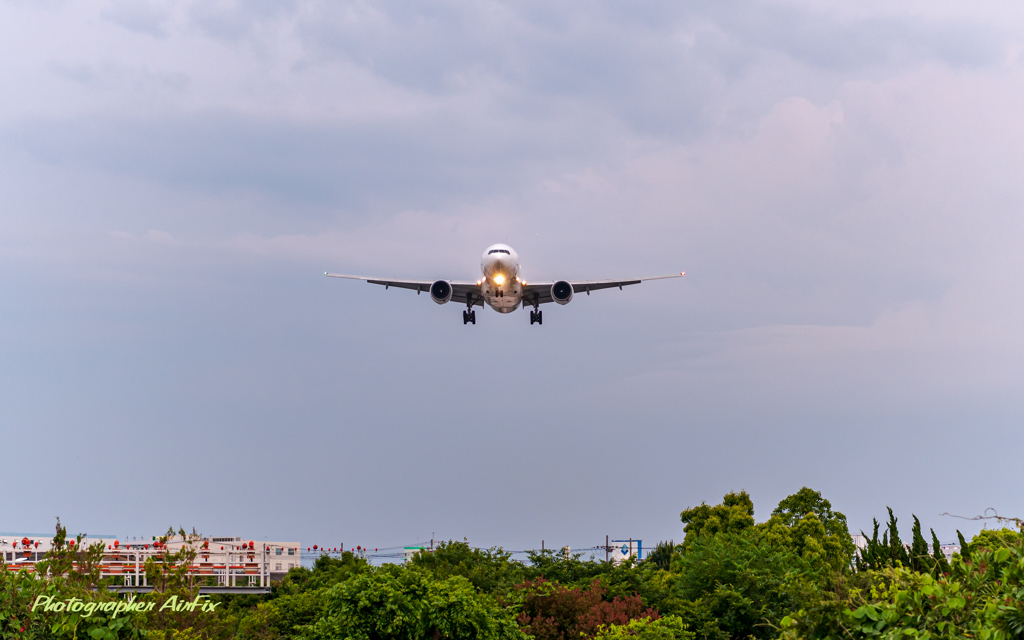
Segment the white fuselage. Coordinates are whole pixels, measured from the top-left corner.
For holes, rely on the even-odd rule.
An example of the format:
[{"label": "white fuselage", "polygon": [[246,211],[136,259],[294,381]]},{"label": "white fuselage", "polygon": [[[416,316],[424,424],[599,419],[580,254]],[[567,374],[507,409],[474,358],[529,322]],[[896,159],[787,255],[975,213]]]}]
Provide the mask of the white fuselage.
[{"label": "white fuselage", "polygon": [[486,249],[481,260],[481,268],[483,277],[480,282],[481,294],[485,303],[499,313],[509,313],[518,308],[522,299],[522,284],[520,278],[520,265],[517,253],[510,246],[503,244],[495,244]]}]

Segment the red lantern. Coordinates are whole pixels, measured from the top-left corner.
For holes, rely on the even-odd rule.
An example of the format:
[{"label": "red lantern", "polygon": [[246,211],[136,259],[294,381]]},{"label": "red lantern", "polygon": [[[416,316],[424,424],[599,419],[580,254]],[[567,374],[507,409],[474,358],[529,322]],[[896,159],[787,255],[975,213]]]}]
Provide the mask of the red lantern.
[{"label": "red lantern", "polygon": [[31,543],[31,541],[26,537],[22,539],[22,543],[23,547],[25,546],[29,546]]},{"label": "red lantern", "polygon": [[119,546],[119,541],[117,540],[115,540],[114,545],[115,548],[118,548]]},{"label": "red lantern", "polygon": [[74,547],[75,545],[75,541],[69,541],[69,543],[68,543],[70,547]]}]

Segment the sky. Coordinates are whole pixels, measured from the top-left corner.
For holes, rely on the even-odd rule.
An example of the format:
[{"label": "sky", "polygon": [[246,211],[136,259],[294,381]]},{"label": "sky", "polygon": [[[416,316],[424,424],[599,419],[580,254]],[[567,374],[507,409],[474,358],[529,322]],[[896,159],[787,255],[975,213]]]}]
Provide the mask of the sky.
[{"label": "sky", "polygon": [[[858,532],[892,507],[907,535],[914,513],[944,541],[982,526],[943,514],[1024,516],[1024,331],[1024,17],[1017,3],[758,1],[521,2],[132,1],[86,2],[4,0],[0,8],[0,482],[6,491],[0,531],[50,532],[58,515],[71,531],[148,537],[178,526],[212,535],[379,548],[447,538],[510,549],[589,547],[611,539],[681,540],[680,511],[746,489],[762,522],[781,499],[805,486],[819,490]],[[325,271],[414,279],[477,279],[482,250],[503,241],[519,251],[526,280],[624,278],[686,271],[686,278],[598,292],[544,308],[544,325],[529,325],[527,313],[477,312],[477,325],[463,326],[458,304],[439,306],[414,293],[322,277]]]}]

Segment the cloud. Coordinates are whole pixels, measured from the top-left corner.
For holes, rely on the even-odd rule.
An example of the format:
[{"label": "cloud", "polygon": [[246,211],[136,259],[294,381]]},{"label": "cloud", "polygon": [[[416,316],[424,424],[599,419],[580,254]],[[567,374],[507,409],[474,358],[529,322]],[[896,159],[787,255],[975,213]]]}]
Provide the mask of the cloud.
[{"label": "cloud", "polygon": [[[431,2],[400,6],[355,2],[0,5],[0,90],[0,166],[5,196],[0,218],[4,419],[42,433],[132,434],[140,461],[165,431],[205,438],[208,449],[191,459],[186,445],[143,471],[186,478],[239,478],[267,441],[279,472],[269,488],[301,535],[341,527],[334,513],[311,508],[334,495],[314,487],[368,487],[343,509],[347,523],[382,537],[439,517],[508,545],[548,526],[578,536],[606,525],[607,503],[635,505],[636,486],[654,488],[628,517],[667,538],[679,509],[750,483],[768,503],[807,483],[864,521],[891,495],[939,512],[938,500],[1010,495],[1011,477],[994,482],[989,458],[950,470],[955,497],[883,478],[852,489],[849,478],[886,464],[926,478],[937,459],[961,453],[955,437],[968,424],[1004,443],[997,455],[1008,461],[1019,416],[1022,289],[1024,97],[1016,5],[783,2],[753,3],[567,3]],[[482,249],[497,239],[517,247],[528,279],[636,276],[687,271],[687,278],[587,296],[546,314],[543,332],[517,316],[483,316],[478,328],[459,325],[458,309],[356,283],[324,282],[324,270],[387,276],[473,278]],[[77,440],[50,455],[79,476],[106,453]],[[230,528],[265,526],[180,501],[174,507]],[[455,489],[442,506],[429,491],[409,495],[409,482],[433,474]],[[579,502],[568,525],[560,503],[535,502],[554,483]],[[591,474],[594,459],[614,460],[636,485]],[[486,491],[507,497],[490,511],[462,510]],[[512,392],[494,391],[495,362],[512,371]],[[238,459],[223,454],[251,435]],[[900,445],[879,453],[871,438]],[[527,477],[513,492],[507,474]],[[382,459],[401,471],[381,474]]]},{"label": "cloud", "polygon": [[169,12],[161,3],[142,1],[130,1],[118,0],[111,3],[101,11],[101,15],[108,20],[131,31],[159,38],[166,37],[168,33],[168,26]]}]

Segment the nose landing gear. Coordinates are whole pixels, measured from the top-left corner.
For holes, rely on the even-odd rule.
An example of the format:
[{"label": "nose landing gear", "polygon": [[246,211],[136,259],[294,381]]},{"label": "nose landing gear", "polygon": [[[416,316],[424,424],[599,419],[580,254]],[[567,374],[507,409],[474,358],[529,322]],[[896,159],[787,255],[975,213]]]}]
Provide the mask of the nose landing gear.
[{"label": "nose landing gear", "polygon": [[532,304],[534,310],[530,312],[530,324],[533,325],[533,323],[542,324],[542,312],[539,307],[539,293],[534,292],[531,300],[524,300],[524,308],[527,303]]}]

